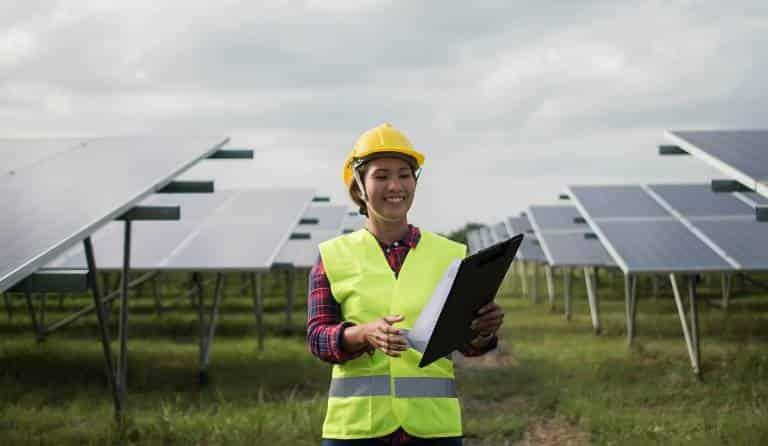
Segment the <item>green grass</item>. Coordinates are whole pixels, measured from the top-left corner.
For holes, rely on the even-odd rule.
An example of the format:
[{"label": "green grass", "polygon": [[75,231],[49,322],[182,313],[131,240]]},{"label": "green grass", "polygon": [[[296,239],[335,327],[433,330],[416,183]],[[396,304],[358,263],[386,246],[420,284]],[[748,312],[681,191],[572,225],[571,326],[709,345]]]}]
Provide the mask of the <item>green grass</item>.
[{"label": "green grass", "polygon": [[[535,304],[506,290],[498,299],[507,311],[501,355],[495,361],[463,360],[457,371],[468,444],[503,444],[523,438],[533,427],[555,422],[594,444],[762,444],[768,441],[768,344],[768,300],[747,290],[745,299],[735,300],[727,317],[721,310],[700,304],[703,382],[692,376],[674,305],[667,295],[651,301],[644,287],[639,294],[637,336],[633,347],[627,347],[624,335],[624,306],[618,281],[601,292],[603,335],[593,335],[582,285],[576,280],[573,318],[570,322],[544,302]],[[91,316],[37,344],[32,334],[22,298],[13,298],[14,314],[11,322],[0,312],[0,444],[72,445],[133,444],[166,445],[263,444],[318,444],[330,367],[309,355],[303,341],[304,297],[299,293],[292,336],[285,334],[281,283],[268,283],[266,328],[269,334],[264,352],[258,351],[251,299],[237,292],[238,276],[230,278],[212,350],[209,387],[200,388],[197,379],[197,310],[186,300],[159,317],[149,296],[133,298],[130,317],[128,413],[123,425],[114,423],[95,318]],[[67,297],[60,309],[57,297],[48,300],[48,321],[58,319],[91,300],[86,296]],[[184,278],[172,275],[162,290],[168,303]],[[714,282],[702,297],[716,293]],[[555,429],[551,444],[559,444]],[[303,280],[296,289],[306,290]]]}]

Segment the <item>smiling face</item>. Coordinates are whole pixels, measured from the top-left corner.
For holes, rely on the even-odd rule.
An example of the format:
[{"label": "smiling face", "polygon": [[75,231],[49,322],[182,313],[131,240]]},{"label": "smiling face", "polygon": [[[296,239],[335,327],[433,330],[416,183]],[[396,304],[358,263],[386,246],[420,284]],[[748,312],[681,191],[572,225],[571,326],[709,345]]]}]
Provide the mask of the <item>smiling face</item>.
[{"label": "smiling face", "polygon": [[369,161],[367,167],[364,179],[365,187],[368,197],[367,207],[370,215],[389,222],[406,221],[407,213],[413,202],[416,182],[412,168],[405,160],[398,158],[379,158]]}]

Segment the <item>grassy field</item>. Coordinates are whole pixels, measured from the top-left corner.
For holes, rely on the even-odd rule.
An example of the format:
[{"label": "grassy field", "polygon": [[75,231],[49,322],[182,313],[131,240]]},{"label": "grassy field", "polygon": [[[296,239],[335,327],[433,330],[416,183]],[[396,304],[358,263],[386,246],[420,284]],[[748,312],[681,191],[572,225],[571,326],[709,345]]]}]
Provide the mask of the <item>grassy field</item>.
[{"label": "grassy field", "polygon": [[[458,382],[463,408],[467,445],[538,444],[766,444],[768,438],[768,300],[739,289],[728,315],[702,303],[700,316],[704,378],[701,382],[692,375],[673,303],[667,294],[653,301],[645,288],[640,287],[636,344],[629,349],[625,342],[621,283],[603,280],[602,303],[604,334],[592,334],[583,287],[576,280],[574,318],[569,322],[545,303],[534,304],[505,288],[498,299],[508,311],[500,351],[485,357],[458,361]],[[94,317],[86,318],[39,344],[34,339],[22,298],[13,299],[14,317],[10,320],[0,312],[0,444],[69,445],[136,444],[145,445],[285,444],[318,445],[330,367],[309,355],[303,339],[304,298],[300,295],[293,335],[284,334],[282,288],[268,284],[267,321],[269,335],[264,352],[258,352],[251,298],[239,295],[237,277],[230,278],[211,357],[211,383],[203,389],[197,384],[197,311],[187,300],[159,317],[149,296],[136,296],[131,304],[127,419],[121,424],[114,423]],[[91,300],[87,296],[67,297],[60,308],[57,298],[49,299],[47,319],[56,320]],[[169,302],[181,279],[174,276],[161,289]]]}]

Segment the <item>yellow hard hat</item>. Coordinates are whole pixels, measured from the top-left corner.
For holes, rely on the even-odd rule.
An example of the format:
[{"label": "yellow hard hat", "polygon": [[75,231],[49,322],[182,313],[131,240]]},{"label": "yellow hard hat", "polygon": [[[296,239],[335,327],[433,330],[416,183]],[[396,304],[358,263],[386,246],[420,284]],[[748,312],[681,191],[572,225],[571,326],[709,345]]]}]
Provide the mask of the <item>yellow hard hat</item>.
[{"label": "yellow hard hat", "polygon": [[343,178],[345,184],[348,188],[353,180],[353,169],[356,161],[368,158],[378,153],[389,153],[406,155],[416,161],[417,165],[416,168],[420,168],[423,164],[425,158],[423,154],[415,150],[406,136],[387,122],[364,132],[359,138],[344,163]]}]

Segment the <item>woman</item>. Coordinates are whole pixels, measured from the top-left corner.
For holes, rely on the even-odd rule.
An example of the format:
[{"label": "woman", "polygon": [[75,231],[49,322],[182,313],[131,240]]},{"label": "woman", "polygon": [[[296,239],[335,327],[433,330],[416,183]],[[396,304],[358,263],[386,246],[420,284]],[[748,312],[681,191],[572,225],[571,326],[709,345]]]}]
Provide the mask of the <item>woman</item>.
[{"label": "woman", "polygon": [[[320,244],[320,259],[310,274],[308,340],[311,352],[324,361],[334,363],[327,412],[323,430],[323,445],[360,445],[407,444],[462,445],[460,407],[454,389],[452,360],[443,358],[424,368],[417,367],[421,354],[408,346],[403,330],[411,328],[452,260],[465,257],[465,246],[408,224],[407,215],[412,203],[424,156],[413,148],[405,136],[388,123],[364,132],[345,161],[343,178],[351,198],[368,218],[366,228]],[[477,356],[496,347],[496,332],[502,324],[503,310],[492,302],[480,310],[472,325],[477,337],[461,350],[464,355]]]}]

